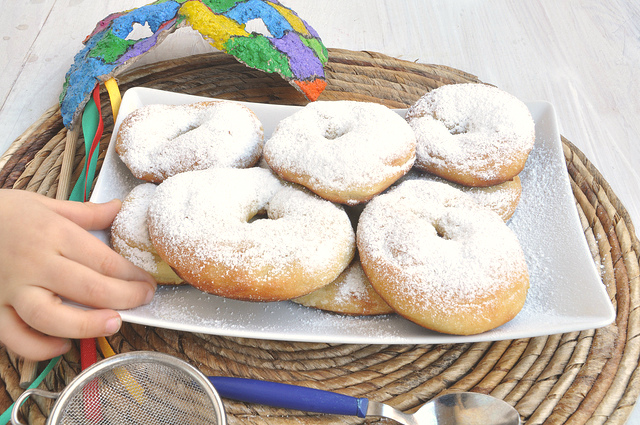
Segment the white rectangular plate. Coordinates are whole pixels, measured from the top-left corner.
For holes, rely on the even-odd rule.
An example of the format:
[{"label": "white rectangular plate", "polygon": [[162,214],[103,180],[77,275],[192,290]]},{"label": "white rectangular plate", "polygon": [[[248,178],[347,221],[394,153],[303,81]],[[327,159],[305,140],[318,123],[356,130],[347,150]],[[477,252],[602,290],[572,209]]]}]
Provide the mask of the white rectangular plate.
[{"label": "white rectangular plate", "polygon": [[[307,308],[290,302],[256,303],[231,300],[206,294],[189,286],[173,287],[159,287],[156,296],[149,305],[121,312],[123,320],[133,323],[184,331],[262,339],[334,343],[383,344],[424,344],[489,341],[530,337],[602,327],[614,321],[614,312],[591,256],[581,227],[568,177],[554,110],[550,104],[543,102],[527,103],[536,124],[536,144],[521,175],[523,190],[521,201],[509,225],[519,237],[527,259],[531,278],[531,286],[525,306],[515,319],[496,329],[479,335],[467,336],[444,335],[427,330],[396,315],[377,317],[349,317]],[[207,98],[143,88],[132,88],[124,95],[109,147],[91,199],[95,203],[118,198],[123,199],[133,187],[141,182],[134,178],[115,152],[115,136],[123,118],[140,106],[151,104],[181,104],[201,101]],[[243,103],[253,110],[263,123],[266,140],[280,120],[296,111],[300,107]],[[94,232],[104,243],[109,243],[109,231]],[[405,110],[397,110],[402,116]]]}]

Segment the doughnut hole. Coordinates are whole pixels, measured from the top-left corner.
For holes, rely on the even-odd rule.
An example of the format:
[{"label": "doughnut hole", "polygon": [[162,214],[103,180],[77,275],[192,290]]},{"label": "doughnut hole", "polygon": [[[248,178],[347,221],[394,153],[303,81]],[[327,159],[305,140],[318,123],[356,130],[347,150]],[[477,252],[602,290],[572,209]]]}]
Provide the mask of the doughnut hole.
[{"label": "doughnut hole", "polygon": [[352,131],[352,127],[344,125],[333,125],[329,122],[323,132],[323,137],[328,140],[335,140],[340,138],[348,133]]},{"label": "doughnut hole", "polygon": [[446,228],[441,223],[437,222],[436,222],[432,224],[434,228],[438,237],[445,240],[449,240],[450,238]]}]

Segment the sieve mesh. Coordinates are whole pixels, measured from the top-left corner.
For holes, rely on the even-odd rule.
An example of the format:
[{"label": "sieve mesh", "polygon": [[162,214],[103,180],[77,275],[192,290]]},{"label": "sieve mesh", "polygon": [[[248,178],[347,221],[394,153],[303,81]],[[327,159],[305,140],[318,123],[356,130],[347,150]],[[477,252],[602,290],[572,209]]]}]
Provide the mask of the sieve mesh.
[{"label": "sieve mesh", "polygon": [[66,399],[58,424],[80,425],[155,424],[218,424],[216,417],[216,407],[210,396],[193,377],[179,368],[152,361],[138,361],[105,370],[74,390]]}]

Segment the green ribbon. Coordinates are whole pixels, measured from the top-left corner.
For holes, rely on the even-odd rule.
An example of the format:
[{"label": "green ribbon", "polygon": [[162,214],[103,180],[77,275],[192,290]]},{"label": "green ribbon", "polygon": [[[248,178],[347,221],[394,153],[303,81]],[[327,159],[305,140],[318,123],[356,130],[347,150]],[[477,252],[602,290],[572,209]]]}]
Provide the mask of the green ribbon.
[{"label": "green ribbon", "polygon": [[[82,129],[85,142],[85,165],[80,176],[73,189],[69,198],[70,200],[82,202],[87,200],[88,191],[92,186],[95,173],[98,156],[97,154],[92,154],[91,150],[101,117],[97,105],[91,97],[83,112],[82,119]],[[96,153],[97,149],[93,151]],[[87,166],[87,160],[89,163]]]},{"label": "green ribbon", "polygon": [[[50,372],[60,359],[62,357],[58,356],[50,360],[50,361],[43,371],[33,382],[27,389],[32,389],[38,387],[44,379],[46,375]],[[8,424],[11,418],[11,413],[15,403],[13,403],[0,417],[0,425],[4,425]]]}]

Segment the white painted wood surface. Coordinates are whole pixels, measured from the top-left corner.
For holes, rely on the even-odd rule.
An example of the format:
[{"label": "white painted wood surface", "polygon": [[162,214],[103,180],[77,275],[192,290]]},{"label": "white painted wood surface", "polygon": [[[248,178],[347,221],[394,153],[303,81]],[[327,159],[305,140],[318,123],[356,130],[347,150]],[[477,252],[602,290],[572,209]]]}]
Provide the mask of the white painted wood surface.
[{"label": "white painted wood surface", "polygon": [[[633,222],[640,226],[640,177],[636,164],[640,161],[640,2],[636,0],[539,0],[530,2],[515,0],[347,0],[283,0],[284,4],[293,8],[317,30],[328,47],[375,51],[406,60],[447,65],[475,74],[483,81],[494,84],[524,100],[546,100],[555,106],[562,134],[575,144],[593,162],[629,211]],[[144,5],[152,0],[2,0],[0,55],[0,154],[48,108],[57,102],[65,74],[86,35],[92,31],[96,23],[110,13]],[[194,32],[184,29],[172,35],[158,48],[140,60],[137,65],[214,50]],[[640,423],[640,411],[637,407],[629,423]]]}]

